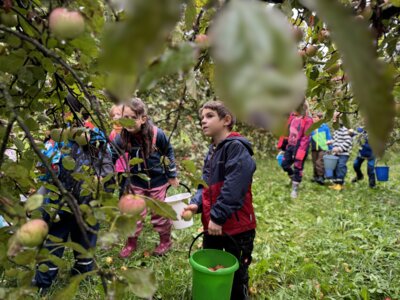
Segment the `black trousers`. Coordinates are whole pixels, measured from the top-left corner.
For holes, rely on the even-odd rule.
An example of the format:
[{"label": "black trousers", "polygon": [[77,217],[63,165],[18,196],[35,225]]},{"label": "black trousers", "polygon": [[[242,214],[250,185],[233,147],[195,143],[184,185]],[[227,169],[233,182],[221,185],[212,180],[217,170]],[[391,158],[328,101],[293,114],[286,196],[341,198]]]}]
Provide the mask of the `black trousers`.
[{"label": "black trousers", "polygon": [[203,241],[203,248],[208,249],[215,249],[224,250],[234,255],[239,260],[239,268],[234,275],[233,285],[231,295],[231,300],[242,300],[248,298],[248,286],[249,280],[248,269],[252,259],[253,246],[255,235],[255,229],[231,236],[236,241],[237,247],[234,243],[228,236],[213,236],[205,234]]}]

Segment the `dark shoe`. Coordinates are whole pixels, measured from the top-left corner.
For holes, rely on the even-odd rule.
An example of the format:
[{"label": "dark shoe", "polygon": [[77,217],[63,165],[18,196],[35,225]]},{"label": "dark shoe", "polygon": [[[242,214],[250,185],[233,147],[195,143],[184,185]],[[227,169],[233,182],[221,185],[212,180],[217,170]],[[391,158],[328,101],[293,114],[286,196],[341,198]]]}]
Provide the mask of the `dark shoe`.
[{"label": "dark shoe", "polygon": [[50,291],[50,287],[43,287],[38,289],[38,294],[42,297],[46,296],[49,292]]},{"label": "dark shoe", "polygon": [[359,181],[364,179],[364,176],[360,177],[357,177],[353,178],[351,182],[354,183],[358,182]]},{"label": "dark shoe", "polygon": [[322,177],[318,177],[315,182],[319,184],[320,185],[324,185],[324,178]]},{"label": "dark shoe", "polygon": [[165,235],[160,235],[160,243],[153,252],[153,255],[156,256],[162,256],[171,249],[172,245],[171,235],[169,234],[163,234]]},{"label": "dark shoe", "polygon": [[128,258],[137,248],[137,238],[135,237],[129,237],[124,248],[120,251],[119,256],[122,258]]}]

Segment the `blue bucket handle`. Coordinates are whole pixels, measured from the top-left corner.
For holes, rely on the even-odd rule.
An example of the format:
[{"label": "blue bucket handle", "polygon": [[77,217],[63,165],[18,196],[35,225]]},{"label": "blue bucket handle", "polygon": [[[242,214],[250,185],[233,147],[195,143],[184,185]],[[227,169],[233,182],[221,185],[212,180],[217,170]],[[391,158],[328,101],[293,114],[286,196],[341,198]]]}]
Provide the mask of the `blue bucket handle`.
[{"label": "blue bucket handle", "polygon": [[[188,258],[189,257],[190,259],[191,255],[192,248],[197,239],[199,238],[207,232],[209,231],[207,230],[205,230],[198,234],[193,240],[189,248]],[[240,249],[237,243],[233,238],[232,236],[224,232],[223,231],[223,236],[227,236],[234,244],[238,253],[240,254]]]}]

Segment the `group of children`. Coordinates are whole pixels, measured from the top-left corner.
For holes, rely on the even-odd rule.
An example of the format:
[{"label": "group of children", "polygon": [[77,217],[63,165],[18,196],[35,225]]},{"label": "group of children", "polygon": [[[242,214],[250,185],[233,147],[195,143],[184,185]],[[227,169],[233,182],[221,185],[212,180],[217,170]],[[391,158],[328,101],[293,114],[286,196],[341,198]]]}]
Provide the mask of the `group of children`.
[{"label": "group of children", "polygon": [[[331,189],[341,191],[343,187],[348,169],[347,168],[347,163],[350,157],[354,139],[359,141],[360,148],[357,157],[354,162],[353,167],[356,173],[356,177],[351,181],[354,183],[364,178],[361,168],[363,161],[368,160],[368,167],[369,187],[374,188],[376,184],[375,175],[375,157],[369,144],[367,132],[362,128],[358,128],[356,132],[347,128],[341,120],[341,112],[335,112],[332,122],[336,129],[332,137],[328,125],[324,123],[314,130],[309,132],[310,127],[315,123],[321,122],[323,118],[322,113],[316,112],[311,117],[305,101],[294,113],[290,114],[287,124],[288,135],[280,138],[278,144],[278,148],[283,154],[282,168],[290,176],[292,187],[290,196],[297,199],[299,186],[302,180],[304,164],[309,150],[311,150],[312,161],[313,165],[313,182],[324,185],[326,179],[332,180]],[[324,156],[329,153],[337,157],[337,164],[332,174],[326,174],[324,166]]]},{"label": "group of children", "polygon": [[[151,122],[146,106],[141,99],[135,98],[124,104],[113,106],[110,112],[113,128],[108,138],[91,122],[88,115],[83,114],[83,120],[77,118],[82,107],[72,95],[68,95],[65,102],[71,110],[63,118],[69,121],[68,126],[83,126],[87,128],[87,143],[79,144],[72,139],[58,143],[46,136],[44,154],[50,159],[51,165],[58,178],[79,204],[88,204],[93,198],[92,193],[84,193],[84,180],[75,174],[90,171],[91,175],[100,179],[108,178],[106,183],[101,180],[105,192],[113,192],[114,187],[119,186],[119,195],[130,194],[144,195],[164,202],[168,186],[178,186],[179,182],[173,148],[165,133]],[[256,167],[250,142],[234,130],[235,117],[221,101],[211,101],[203,105],[199,112],[203,134],[211,139],[211,144],[204,160],[203,178],[207,186],[199,186],[195,195],[182,212],[200,213],[205,235],[203,241],[203,248],[224,249],[237,257],[240,266],[234,276],[231,299],[246,299],[248,295],[248,268],[251,262],[256,225],[256,220],[252,200],[252,181]],[[310,118],[306,102],[288,118],[288,136],[280,139],[278,148],[284,152],[282,168],[290,177],[292,186],[291,197],[296,198],[303,175],[304,162],[310,149],[313,163],[314,182],[323,185],[325,180],[324,155],[329,152],[338,157],[338,162],[332,177],[334,190],[341,190],[347,173],[347,162],[351,152],[354,135],[358,136],[361,146],[354,164],[356,175],[353,182],[363,179],[361,164],[368,159],[369,187],[375,187],[375,159],[365,131],[360,127],[356,133],[346,128],[340,120],[340,113],[334,113],[333,123],[336,128],[332,138],[328,124],[322,124],[312,132],[308,132],[313,123],[321,122],[323,115],[315,112]],[[45,203],[55,204],[57,208],[52,217],[42,208],[43,217],[49,224],[49,237],[42,246],[54,256],[61,258],[65,249],[58,242],[67,242],[69,238],[89,251],[96,247],[99,222],[87,223],[84,229],[73,214],[66,208],[65,199],[61,196],[55,200],[46,199]],[[167,218],[152,213],[151,222],[161,241],[152,254],[160,257],[172,248],[171,232],[172,222]],[[48,289],[57,275],[58,267],[55,258],[39,262],[33,283],[42,290]],[[127,240],[119,255],[127,259],[137,248],[138,237],[143,228],[144,211],[132,235]],[[79,274],[91,271],[96,267],[92,258],[74,250],[75,262],[71,274]],[[76,161],[73,170],[65,168],[63,162],[69,155]],[[48,172],[39,177],[44,182],[53,180]],[[130,120],[129,125],[121,126],[117,121],[122,118]],[[140,162],[130,166],[129,161],[135,158]],[[170,160],[168,165],[164,163],[164,156]],[[54,214],[59,218],[55,222]]]},{"label": "group of children", "polygon": [[[145,195],[160,201],[165,201],[167,186],[179,186],[173,149],[165,133],[151,122],[145,103],[137,97],[127,103],[112,107],[111,117],[115,122],[120,118],[132,120],[128,125],[120,126],[116,122],[107,142],[106,136],[87,119],[83,124],[88,128],[87,145],[80,145],[71,139],[65,144],[57,146],[49,137],[46,143],[51,150],[52,165],[57,172],[58,179],[62,182],[80,204],[88,204],[92,199],[92,193],[82,193],[83,180],[75,175],[83,170],[91,169],[92,175],[98,178],[110,178],[104,185],[105,189],[112,192],[111,187],[117,182],[120,189],[120,196],[127,193]],[[248,268],[251,262],[256,223],[251,191],[252,179],[256,168],[251,145],[248,140],[232,130],[236,119],[221,101],[212,101],[203,105],[199,112],[203,133],[212,140],[204,161],[203,178],[208,186],[199,186],[196,194],[182,213],[187,210],[200,214],[205,232],[203,247],[208,248],[224,249],[239,258],[240,266],[234,277],[231,299],[246,299],[248,292]],[[57,212],[59,219],[56,223],[53,218],[43,218],[51,224],[49,234],[64,242],[69,238],[88,250],[95,248],[99,223],[86,224],[87,228],[83,230],[73,214],[64,209],[64,201],[61,197],[53,202],[59,204]],[[172,246],[171,234],[172,222],[168,219],[152,213],[151,223],[160,236],[160,242],[152,255],[164,255]],[[48,289],[57,275],[58,269],[54,259],[39,262],[33,283],[43,291]],[[142,221],[147,212],[143,212],[141,221],[136,224],[136,231],[127,240],[120,253],[120,258],[128,258],[136,250],[138,237],[143,227]],[[72,274],[89,272],[95,268],[93,259],[75,251],[75,263]],[[62,257],[64,248],[52,239],[45,240],[43,247],[49,250],[52,255]],[[79,102],[69,96],[67,103],[75,119],[80,111]],[[75,161],[74,170],[68,170],[63,167],[63,161],[69,154]],[[132,165],[128,162],[135,157],[141,159],[140,163]],[[62,147],[67,147],[71,150],[54,154]],[[164,164],[164,156],[169,158],[169,165]],[[108,174],[117,174],[115,182]],[[80,120],[75,120],[69,125],[78,126],[73,123]]]}]

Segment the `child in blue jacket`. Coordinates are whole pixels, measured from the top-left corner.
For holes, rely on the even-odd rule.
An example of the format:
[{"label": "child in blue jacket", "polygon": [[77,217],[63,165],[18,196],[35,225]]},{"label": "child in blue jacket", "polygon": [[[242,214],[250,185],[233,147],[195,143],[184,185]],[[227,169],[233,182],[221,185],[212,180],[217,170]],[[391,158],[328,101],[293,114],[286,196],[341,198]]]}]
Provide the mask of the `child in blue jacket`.
[{"label": "child in blue jacket", "polygon": [[[332,139],[331,135],[330,130],[327,124],[323,123],[320,127],[312,132],[311,137],[311,147],[313,167],[313,172],[314,176],[313,181],[321,185],[325,184],[324,183],[324,177],[325,173],[323,157],[325,154],[331,147],[329,144]],[[322,113],[318,112],[313,114],[313,119],[314,123],[319,122],[323,117]]]},{"label": "child in blue jacket", "polygon": [[[108,175],[114,173],[114,166],[112,160],[111,153],[104,134],[87,121],[85,121],[87,145],[80,145],[72,139],[67,142],[58,144],[59,150],[52,147],[45,148],[48,151],[54,151],[55,155],[59,155],[59,161],[56,165],[58,173],[58,178],[66,190],[72,194],[74,198],[78,201],[77,205],[85,204],[89,207],[89,202],[93,200],[93,193],[89,191],[85,192],[84,181],[79,179],[76,175],[81,173],[96,178],[104,178]],[[91,230],[85,230],[85,235],[81,230],[76,219],[75,215],[68,211],[66,200],[62,196],[50,203],[58,205],[58,209],[55,212],[59,217],[58,221],[53,220],[48,216],[44,216],[45,220],[49,223],[49,236],[56,237],[58,241],[56,242],[54,238],[47,238],[44,243],[43,248],[48,250],[52,255],[60,258],[63,256],[65,245],[69,240],[79,245],[89,253],[95,248],[97,240],[97,235],[96,233],[99,229],[99,224],[96,219],[91,225],[85,218],[87,225]],[[39,262],[33,282],[33,285],[37,286],[42,294],[46,292],[56,277],[59,269],[53,260],[45,259]],[[94,269],[95,265],[93,258],[89,255],[83,254],[75,250],[74,253],[75,259],[75,263],[71,271],[72,276],[88,272]],[[67,101],[72,111],[79,112],[79,102],[69,94]],[[73,158],[74,162],[73,169],[66,169],[62,162],[69,157]],[[108,187],[111,181],[104,183],[104,189],[107,193],[113,191]],[[76,107],[70,105],[71,101]],[[44,153],[50,156],[54,154]],[[64,151],[61,151],[61,146]]]},{"label": "child in blue jacket", "polygon": [[354,161],[353,167],[356,173],[356,177],[351,181],[354,183],[365,178],[361,170],[361,166],[366,159],[368,161],[367,166],[367,171],[369,179],[369,187],[374,188],[376,184],[375,173],[375,157],[373,153],[372,149],[368,141],[368,133],[361,127],[357,129],[357,134],[358,134],[357,138],[359,142],[360,147],[357,158]]}]

